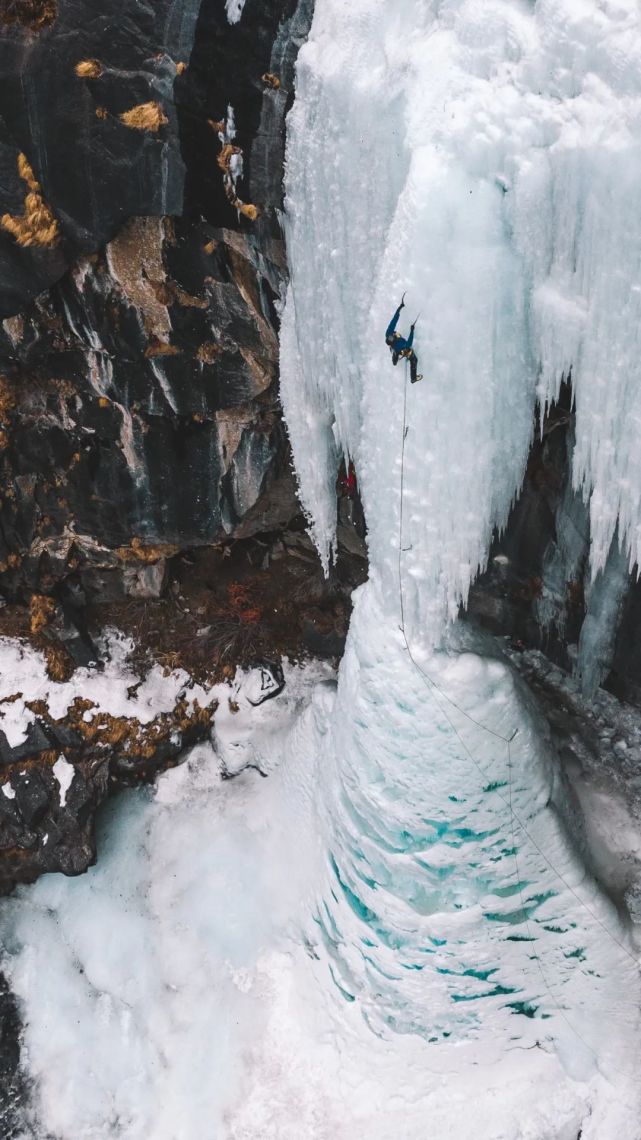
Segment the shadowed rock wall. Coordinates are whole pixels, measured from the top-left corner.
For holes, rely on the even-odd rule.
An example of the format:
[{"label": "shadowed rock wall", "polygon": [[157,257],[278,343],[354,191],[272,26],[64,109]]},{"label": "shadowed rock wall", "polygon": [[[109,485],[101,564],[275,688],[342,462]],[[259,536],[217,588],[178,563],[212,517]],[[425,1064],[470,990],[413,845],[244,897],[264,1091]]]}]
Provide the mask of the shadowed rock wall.
[{"label": "shadowed rock wall", "polygon": [[[89,0],[47,0],[44,19],[22,23],[5,15],[0,60],[0,307],[5,318],[0,333],[0,590],[13,599],[25,590],[50,590],[70,576],[92,591],[92,568],[119,570],[127,547],[159,545],[178,549],[226,540],[252,514],[242,533],[285,524],[298,510],[277,398],[278,309],[286,279],[285,249],[277,218],[282,199],[284,118],[291,96],[295,56],[312,16],[309,0],[247,0],[241,22],[229,26],[219,0],[154,3],[114,0],[97,13]],[[29,0],[40,12],[45,0]]]},{"label": "shadowed rock wall", "polygon": [[536,648],[565,670],[574,674],[584,697],[590,699],[600,684],[623,700],[641,708],[641,585],[615,535],[605,568],[592,579],[589,560],[591,542],[589,512],[581,493],[572,487],[572,457],[574,442],[574,413],[570,386],[563,386],[559,403],[551,408],[533,442],[521,494],[512,511],[504,533],[495,537],[487,571],[479,576],[470,593],[468,612],[493,632],[510,638],[516,648]]}]

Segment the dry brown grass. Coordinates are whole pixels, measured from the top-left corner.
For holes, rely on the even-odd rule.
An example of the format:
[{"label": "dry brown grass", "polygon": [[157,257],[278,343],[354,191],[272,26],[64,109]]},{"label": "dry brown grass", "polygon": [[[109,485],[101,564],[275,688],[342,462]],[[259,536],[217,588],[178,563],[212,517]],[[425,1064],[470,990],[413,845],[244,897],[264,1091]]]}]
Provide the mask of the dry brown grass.
[{"label": "dry brown grass", "polygon": [[19,245],[26,247],[34,246],[43,247],[51,247],[57,244],[60,239],[60,229],[57,221],[42,197],[41,188],[25,155],[20,153],[17,160],[18,173],[29,188],[25,198],[23,214],[18,216],[5,214],[0,217],[0,226],[14,237]]},{"label": "dry brown grass", "polygon": [[109,114],[107,110],[104,106],[98,106],[95,110],[95,116],[101,120],[106,120]]},{"label": "dry brown grass", "polygon": [[175,298],[179,304],[183,306],[205,310],[209,307],[209,303],[207,299],[196,296],[185,291],[178,285],[174,283],[173,288]]},{"label": "dry brown grass", "polygon": [[0,374],[0,422],[4,423],[8,422],[10,413],[15,409],[17,401],[15,391],[4,374]]},{"label": "dry brown grass", "polygon": [[280,88],[281,84],[280,79],[273,73],[267,72],[262,75],[262,81],[268,86],[276,90]]},{"label": "dry brown grass", "polygon": [[85,79],[96,79],[100,77],[103,71],[102,64],[96,59],[80,60],[75,66],[75,73],[77,77]]},{"label": "dry brown grass", "polygon": [[183,74],[187,68],[187,64],[183,61],[178,61],[176,64],[176,71],[177,75]]},{"label": "dry brown grass", "polygon": [[178,355],[181,351],[178,347],[167,342],[159,340],[155,340],[148,345],[144,353],[145,357],[149,358]]},{"label": "dry brown grass", "polygon": [[75,667],[73,660],[63,647],[56,644],[50,644],[44,647],[44,653],[46,661],[46,668],[48,676],[54,681],[61,683],[69,680],[73,674]]},{"label": "dry brown grass", "polygon": [[256,205],[249,203],[245,203],[237,198],[233,203],[241,214],[249,219],[249,220],[254,221],[258,218],[260,211]]},{"label": "dry brown grass", "polygon": [[174,544],[158,544],[146,543],[137,536],[132,538],[130,546],[117,548],[115,552],[118,558],[123,561],[136,561],[146,563],[153,563],[163,558],[171,557],[177,553],[179,548]]},{"label": "dry brown grass", "polygon": [[162,108],[157,101],[150,101],[134,106],[129,110],[120,114],[119,118],[123,124],[132,129],[143,130],[155,133],[168,123],[168,119],[163,112]]},{"label": "dry brown grass", "polygon": [[46,595],[38,594],[33,594],[30,599],[29,605],[30,617],[30,630],[32,634],[36,634],[49,625],[54,615],[56,606],[54,599]]},{"label": "dry brown grass", "polygon": [[206,364],[213,364],[218,357],[222,354],[222,348],[214,342],[205,342],[199,346],[196,357],[199,362]]},{"label": "dry brown grass", "polygon": [[57,8],[54,0],[0,0],[0,24],[11,25],[18,25],[35,32],[39,31],[53,23],[57,14]]},{"label": "dry brown grass", "polygon": [[171,713],[160,714],[150,722],[143,725],[134,717],[117,717],[100,712],[86,721],[83,716],[93,707],[92,702],[77,698],[70,707],[63,723],[70,725],[88,745],[115,748],[132,756],[148,760],[153,759],[159,745],[166,741],[177,728],[182,734],[198,726],[209,728],[215,709],[215,704],[202,709],[195,699],[190,709],[185,699],[177,703]]},{"label": "dry brown grass", "polygon": [[224,172],[228,172],[230,168],[231,160],[234,155],[242,154],[242,148],[230,143],[225,143],[217,157],[217,164]]}]

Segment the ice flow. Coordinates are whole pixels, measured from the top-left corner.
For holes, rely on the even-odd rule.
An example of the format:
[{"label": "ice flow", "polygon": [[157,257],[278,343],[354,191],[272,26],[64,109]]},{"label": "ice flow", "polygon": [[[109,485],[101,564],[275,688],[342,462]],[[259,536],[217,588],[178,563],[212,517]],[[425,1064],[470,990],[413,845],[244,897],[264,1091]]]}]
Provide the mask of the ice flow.
[{"label": "ice flow", "polygon": [[[228,774],[249,759],[260,768],[222,782],[209,746],[161,779],[156,796],[139,793],[114,826],[95,872],[71,883],[50,875],[6,905],[4,969],[22,1002],[37,1134],[69,1140],[350,1140],[364,1136],[377,1140],[639,1140],[639,987],[636,960],[619,921],[574,854],[563,827],[553,755],[543,726],[502,663],[454,630],[444,651],[439,644],[520,485],[538,401],[550,400],[570,369],[578,408],[573,478],[590,514],[593,566],[619,582],[619,558],[609,558],[617,517],[624,559],[637,559],[639,538],[638,214],[641,38],[637,5],[625,0],[316,0],[314,25],[299,62],[296,99],[289,121],[286,220],[291,280],[282,329],[283,397],[303,499],[320,552],[328,562],[334,537],[336,468],[343,452],[356,460],[368,521],[371,577],[358,596],[337,689],[305,670],[288,672],[285,693],[262,708],[218,718],[215,746]],[[382,333],[403,289],[408,289],[407,322],[422,310],[415,341],[425,379],[408,394],[402,537],[399,529],[404,374],[392,367]],[[598,644],[612,598],[597,586],[593,606]],[[401,584],[408,637],[417,670],[399,629]],[[240,18],[243,2],[227,0],[228,18]]]},{"label": "ice flow", "polygon": [[[316,921],[333,980],[346,1001],[358,1001],[374,1032],[417,1033],[431,1041],[527,1039],[534,1020],[535,1042],[551,1041],[573,1081],[579,1054],[628,1091],[613,1098],[601,1087],[583,1135],[613,1136],[636,1097],[623,1059],[637,1015],[638,969],[615,916],[590,892],[550,803],[555,786],[539,728],[526,740],[527,717],[505,676],[487,689],[487,666],[469,667],[464,684],[440,646],[518,493],[539,408],[556,399],[562,379],[572,380],[577,412],[572,481],[589,510],[592,572],[637,563],[641,532],[641,460],[637,443],[641,412],[639,241],[634,205],[641,179],[641,23],[637,3],[520,2],[317,0],[312,34],[299,56],[296,100],[290,116],[286,171],[286,223],[291,279],[282,327],[282,391],[303,501],[321,557],[330,564],[335,536],[334,476],[342,455],[355,459],[367,518],[371,578],[359,597],[329,734],[336,763],[324,785],[330,872]],[[402,292],[406,290],[405,326],[421,310],[415,343],[425,381],[411,390],[402,363],[394,370],[383,334]],[[505,735],[519,727],[510,764],[492,733],[499,722]],[[616,1001],[622,970],[632,986],[631,1022]],[[402,622],[414,658],[442,682],[442,693],[418,672],[398,631]],[[474,726],[448,703],[452,690],[476,709]],[[583,1015],[593,997],[612,1031],[606,1047],[601,1023]],[[608,633],[596,619],[588,643],[607,651]],[[618,605],[599,605],[606,624]],[[616,1040],[619,1062],[603,1054]]]}]

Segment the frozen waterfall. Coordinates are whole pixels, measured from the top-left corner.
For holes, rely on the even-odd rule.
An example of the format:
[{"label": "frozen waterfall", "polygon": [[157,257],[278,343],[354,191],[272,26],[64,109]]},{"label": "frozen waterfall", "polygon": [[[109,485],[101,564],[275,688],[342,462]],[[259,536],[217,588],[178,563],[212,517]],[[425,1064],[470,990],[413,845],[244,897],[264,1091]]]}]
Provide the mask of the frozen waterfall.
[{"label": "frozen waterfall", "polygon": [[[3,969],[22,1004],[34,1136],[71,1140],[581,1140],[641,1140],[639,977],[637,955],[617,913],[592,880],[565,833],[563,790],[545,723],[491,643],[454,620],[521,483],[536,415],[570,374],[578,412],[568,518],[589,514],[595,581],[586,636],[606,655],[610,615],[641,544],[641,365],[637,342],[641,300],[638,188],[641,178],[641,21],[636,0],[317,0],[311,34],[300,54],[287,154],[286,225],[291,273],[281,339],[283,400],[309,525],[327,566],[334,545],[336,468],[343,455],[354,457],[367,516],[371,579],[358,592],[338,685],[327,667],[286,665],[283,694],[255,708],[249,676],[221,688],[213,742],[106,816],[98,866],[77,881],[49,875],[5,903]],[[414,388],[391,362],[382,334],[404,289],[403,332],[420,309],[416,343],[424,380]],[[581,556],[576,540],[566,535],[545,573],[551,583]],[[244,0],[227,0],[220,11],[239,21]],[[542,598],[540,620],[551,620],[551,602]]]},{"label": "frozen waterfall", "polygon": [[[312,33],[299,58],[297,98],[290,116],[286,179],[287,233],[292,277],[282,331],[282,389],[303,500],[320,554],[329,564],[334,542],[336,468],[344,454],[356,462],[368,525],[371,578],[359,596],[328,733],[333,778],[324,782],[330,872],[317,919],[332,978],[345,1000],[357,1002],[375,1034],[418,1034],[431,1043],[477,1041],[509,1075],[513,1042],[552,1046],[571,1084],[607,1072],[609,1082],[587,1091],[583,1137],[612,1137],[638,1126],[628,1050],[639,998],[638,968],[624,933],[575,860],[554,808],[555,785],[540,724],[533,723],[505,668],[462,653],[456,632],[447,632],[520,488],[538,409],[556,399],[562,379],[571,378],[577,410],[572,482],[588,504],[592,573],[639,562],[641,523],[640,489],[641,358],[637,345],[641,298],[639,225],[634,215],[641,176],[641,23],[636,3],[408,1],[318,0]],[[424,381],[411,389],[402,364],[393,369],[383,330],[406,289],[405,329],[421,310],[415,342]],[[530,1104],[528,1125],[511,1132],[499,1113],[476,1131],[478,1137],[566,1135],[545,1129]],[[612,576],[604,575],[595,594],[592,642],[604,648],[619,595],[596,605]],[[620,1005],[622,975],[634,998]],[[501,741],[519,728],[509,756]]]},{"label": "frozen waterfall", "polygon": [[502,525],[521,484],[537,403],[550,402],[571,370],[578,414],[573,482],[589,498],[593,570],[603,568],[618,520],[621,541],[632,563],[641,561],[641,456],[638,445],[641,416],[641,260],[637,203],[641,169],[641,25],[635,0],[612,2],[472,0],[357,0],[352,4],[318,0],[312,36],[300,55],[296,104],[290,116],[287,167],[288,239],[293,280],[284,325],[283,395],[303,495],[319,548],[328,559],[334,533],[333,485],[338,452],[356,457],[368,515],[372,564],[393,590],[402,375],[392,372],[382,333],[403,289],[408,289],[407,322],[421,309],[416,345],[427,382],[411,393],[407,447],[410,553],[405,561],[417,617],[437,635],[444,613],[453,617],[487,551],[492,527]]}]

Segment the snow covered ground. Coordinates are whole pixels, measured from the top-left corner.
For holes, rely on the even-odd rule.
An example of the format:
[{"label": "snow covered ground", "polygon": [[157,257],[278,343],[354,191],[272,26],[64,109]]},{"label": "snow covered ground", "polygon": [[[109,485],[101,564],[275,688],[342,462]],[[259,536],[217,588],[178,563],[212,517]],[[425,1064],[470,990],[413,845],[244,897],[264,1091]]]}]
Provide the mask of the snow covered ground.
[{"label": "snow covered ground", "polygon": [[[4,904],[4,935],[10,983],[25,1005],[27,1065],[35,1084],[35,1136],[50,1132],[61,1140],[219,1140],[341,1140],[365,1135],[385,1140],[433,1136],[472,1140],[576,1140],[582,1122],[585,1137],[629,1136],[639,1107],[627,1081],[635,1062],[629,1046],[638,1030],[633,962],[602,938],[601,921],[616,931],[616,920],[576,862],[568,861],[562,829],[547,801],[545,740],[503,665],[468,653],[451,660],[430,659],[429,667],[472,715],[482,711],[497,726],[519,723],[510,779],[516,814],[545,857],[510,824],[502,803],[509,785],[503,750],[498,758],[480,730],[458,726],[481,767],[471,764],[446,716],[423,695],[417,678],[405,689],[400,639],[383,630],[362,644],[373,617],[363,592],[338,694],[327,668],[288,669],[284,693],[256,709],[246,700],[247,678],[235,693],[214,748],[198,745],[184,766],[162,775],[156,792],[131,793],[112,806],[104,820],[99,865],[76,881],[49,875]],[[269,778],[250,768],[233,780],[220,779],[238,746]],[[551,873],[546,859],[562,864],[567,886]],[[486,776],[500,760],[503,779],[497,788]]]},{"label": "snow covered ground", "polygon": [[134,643],[114,629],[106,634],[101,650],[104,666],[78,668],[66,682],[53,681],[49,676],[44,655],[20,639],[0,638],[0,730],[6,735],[9,746],[13,748],[26,741],[28,728],[36,719],[35,713],[27,705],[36,701],[44,701],[53,719],[63,718],[77,697],[94,703],[84,714],[87,723],[102,712],[114,717],[135,718],[141,724],[147,724],[159,714],[172,711],[180,698],[185,698],[189,711],[197,700],[202,708],[212,703],[217,696],[217,687],[196,686],[184,669],[167,671],[157,664],[151,668],[142,682],[127,660]]}]

